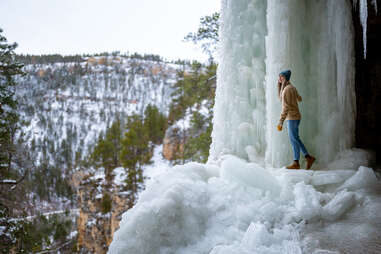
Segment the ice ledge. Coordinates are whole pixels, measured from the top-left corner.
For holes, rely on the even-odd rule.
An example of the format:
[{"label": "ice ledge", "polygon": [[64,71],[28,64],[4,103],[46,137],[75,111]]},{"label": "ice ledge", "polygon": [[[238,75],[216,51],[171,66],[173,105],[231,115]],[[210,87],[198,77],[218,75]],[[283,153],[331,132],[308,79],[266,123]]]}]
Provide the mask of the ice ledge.
[{"label": "ice ledge", "polygon": [[[224,156],[220,166],[210,164],[190,163],[164,170],[153,179],[141,195],[136,205],[123,215],[119,230],[115,234],[108,253],[211,253],[215,254],[232,253],[271,253],[319,253],[321,246],[316,239],[305,234],[306,224],[310,227],[326,228],[339,222],[342,228],[352,228],[356,220],[352,217],[361,218],[360,224],[367,229],[361,232],[362,237],[373,237],[375,232],[380,232],[379,228],[373,229],[372,221],[380,219],[374,211],[381,207],[381,202],[377,192],[380,186],[371,168],[361,167],[357,171],[351,170],[312,171],[308,170],[265,169],[254,163],[249,163],[234,156]],[[330,231],[327,233],[332,240],[338,235]],[[359,217],[358,214],[368,214],[364,217]]]}]

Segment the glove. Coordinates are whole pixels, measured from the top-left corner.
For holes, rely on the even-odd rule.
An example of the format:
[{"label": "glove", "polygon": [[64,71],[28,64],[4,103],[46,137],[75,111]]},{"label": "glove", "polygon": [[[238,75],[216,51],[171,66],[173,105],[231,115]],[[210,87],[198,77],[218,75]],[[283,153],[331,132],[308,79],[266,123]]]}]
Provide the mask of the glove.
[{"label": "glove", "polygon": [[282,131],[282,125],[278,124],[277,126],[277,130],[280,131]]}]

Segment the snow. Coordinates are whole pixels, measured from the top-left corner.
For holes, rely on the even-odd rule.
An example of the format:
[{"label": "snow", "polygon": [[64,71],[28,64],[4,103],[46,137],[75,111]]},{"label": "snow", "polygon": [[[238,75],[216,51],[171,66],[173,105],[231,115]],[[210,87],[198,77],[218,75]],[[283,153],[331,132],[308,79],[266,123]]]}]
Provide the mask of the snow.
[{"label": "snow", "polygon": [[4,226],[0,226],[0,235],[4,235],[6,231],[6,227]]},{"label": "snow", "polygon": [[[191,120],[192,116],[191,110],[192,109],[188,108],[183,118],[180,119],[175,122],[170,126],[169,131],[170,131],[174,129],[179,129],[177,130],[185,131],[190,128],[191,124]],[[204,111],[204,110],[200,112],[198,113],[203,113]]]},{"label": "snow", "polygon": [[153,152],[153,157],[150,159],[154,162],[150,165],[145,165],[144,168],[143,173],[144,171],[144,176],[148,178],[148,182],[151,179],[155,178],[156,175],[161,174],[163,170],[167,170],[171,165],[169,161],[165,159],[164,158],[162,154],[163,149],[163,145],[156,145]]},{"label": "snow", "polygon": [[14,183],[14,184],[18,182],[15,180],[9,179],[5,179],[0,182],[5,183]]},{"label": "snow", "polygon": [[105,174],[104,170],[105,171],[103,167],[100,168],[96,170],[95,169],[94,175],[89,178],[90,180],[95,181],[100,180],[104,180],[105,178]]},{"label": "snow", "polygon": [[70,233],[68,238],[70,239],[74,239],[73,238],[77,237],[78,233],[78,231],[76,230],[71,232]]},{"label": "snow", "polygon": [[122,167],[118,167],[118,168],[113,169],[114,179],[115,180],[113,180],[116,185],[121,185],[125,184],[125,180],[127,176],[126,169]]}]

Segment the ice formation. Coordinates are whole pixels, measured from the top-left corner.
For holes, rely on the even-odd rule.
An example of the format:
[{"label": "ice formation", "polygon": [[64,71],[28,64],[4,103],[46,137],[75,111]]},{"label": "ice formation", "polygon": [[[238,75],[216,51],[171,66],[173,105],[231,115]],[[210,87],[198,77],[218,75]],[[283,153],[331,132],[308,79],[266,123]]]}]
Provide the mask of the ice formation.
[{"label": "ice formation", "polygon": [[360,0],[360,19],[363,31],[363,39],[364,55],[364,59],[366,58],[367,48],[367,25],[368,11],[367,0]]},{"label": "ice formation", "polygon": [[279,72],[284,69],[292,69],[291,82],[296,86],[303,99],[300,106],[302,114],[301,128],[301,136],[310,152],[318,157],[322,167],[334,160],[337,154],[353,146],[355,109],[353,29],[351,15],[351,5],[346,0],[332,1],[266,1],[222,1],[221,56],[218,72],[218,81],[214,114],[213,141],[210,152],[210,161],[218,159],[221,154],[227,153],[255,161],[261,161],[270,166],[282,166],[292,158],[287,135],[278,132],[275,127],[279,119],[281,109],[278,97],[276,84]]},{"label": "ice formation", "polygon": [[[381,236],[379,229],[381,201],[377,193],[381,189],[371,168],[361,167],[358,171],[350,170],[310,171],[304,170],[291,172],[284,169],[264,169],[259,166],[232,155],[226,155],[221,158],[221,165],[191,163],[166,169],[150,181],[146,189],[140,196],[137,204],[123,215],[119,230],[115,234],[108,253],[130,253],[135,254],[172,253],[186,254],[203,253],[219,254],[266,253],[334,253],[350,248],[360,251],[372,249],[375,239]],[[347,232],[345,236],[339,233],[342,229]]]},{"label": "ice formation", "polygon": [[377,0],[372,0],[372,4],[374,7],[376,15],[378,11],[377,6]]},{"label": "ice formation", "polygon": [[[353,31],[350,2],[343,0],[306,1],[300,0],[222,0],[221,46],[210,157],[207,164],[192,163],[165,169],[148,183],[146,190],[142,192],[136,205],[124,214],[109,250],[110,254],[123,253],[233,254],[258,253],[338,253],[343,252],[360,253],[381,249],[376,240],[381,238],[381,214],[380,185],[373,170],[366,166],[371,156],[365,151],[353,148],[355,107]],[[319,159],[318,171],[306,170],[291,171],[278,167],[289,162],[292,157],[286,133],[276,131],[275,127],[280,113],[280,103],[276,93],[276,80],[280,71],[289,67],[293,72],[291,80],[303,96],[302,111],[301,136],[311,153]]]},{"label": "ice formation", "polygon": [[[360,9],[359,13],[360,21],[363,31],[363,46],[364,50],[363,55],[364,53],[364,59],[366,58],[367,50],[367,29],[368,9],[368,0],[360,0],[359,5],[360,3]],[[378,11],[377,6],[377,0],[372,0],[371,4],[372,4],[375,10],[376,16]],[[357,0],[353,0],[353,7],[356,8],[357,4]]]}]

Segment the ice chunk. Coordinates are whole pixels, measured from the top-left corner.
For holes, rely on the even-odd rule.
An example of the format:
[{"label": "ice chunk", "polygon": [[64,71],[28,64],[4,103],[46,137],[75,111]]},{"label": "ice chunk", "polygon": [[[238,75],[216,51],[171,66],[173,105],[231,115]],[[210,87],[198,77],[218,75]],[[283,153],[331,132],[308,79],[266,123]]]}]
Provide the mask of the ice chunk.
[{"label": "ice chunk", "polygon": [[322,207],[321,206],[320,202],[321,198],[321,193],[317,192],[311,185],[307,185],[302,182],[301,182],[297,184],[296,185],[294,190],[295,200],[295,207],[297,212],[297,216],[302,219],[309,220],[315,218],[316,216],[320,216]]},{"label": "ice chunk", "polygon": [[264,246],[269,246],[274,242],[274,238],[273,237],[268,231],[264,225],[260,223],[251,223],[244,236],[242,243],[247,249],[251,250],[255,250],[257,246],[266,245]]},{"label": "ice chunk", "polygon": [[339,192],[330,202],[323,207],[322,216],[323,218],[327,220],[332,221],[336,220],[342,215],[351,207],[355,204],[355,197],[353,192],[349,192],[344,190],[344,191]]},{"label": "ice chunk", "polygon": [[370,189],[379,183],[376,177],[376,176],[371,168],[360,166],[359,170],[350,178],[345,181],[344,184],[339,187],[339,189],[342,189],[355,190],[363,188]]},{"label": "ice chunk", "polygon": [[295,184],[299,182],[303,182],[308,185],[311,181],[312,176],[314,173],[314,171],[308,170],[292,170],[282,169],[275,172],[274,172],[277,176],[278,180],[283,184],[288,183]]},{"label": "ice chunk", "polygon": [[266,191],[268,191],[274,195],[279,195],[280,191],[280,186],[278,182],[274,176],[267,170],[254,163],[248,163],[237,157],[231,155],[225,157],[221,165],[221,178],[247,185],[251,187],[260,189]]},{"label": "ice chunk", "polygon": [[355,171],[351,170],[332,170],[330,171],[317,171],[313,174],[311,183],[316,186],[323,185],[341,183],[343,182],[355,173]]},{"label": "ice chunk", "polygon": [[284,200],[294,200],[294,193],[293,195],[294,188],[297,183],[302,182],[306,184],[310,184],[312,176],[314,173],[314,171],[308,170],[294,170],[280,169],[278,170],[274,170],[273,173],[275,175],[282,187],[281,194],[281,198]]}]

